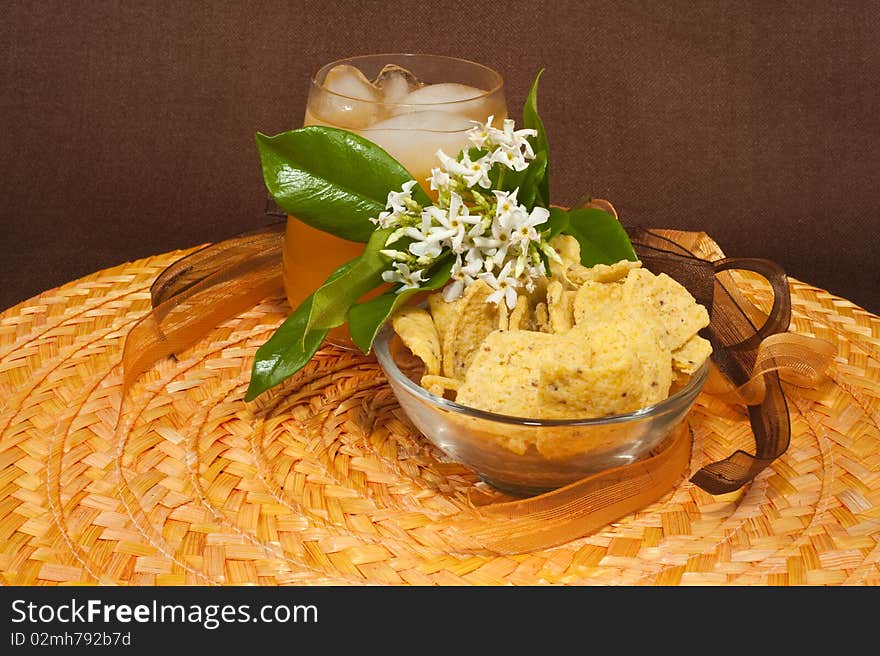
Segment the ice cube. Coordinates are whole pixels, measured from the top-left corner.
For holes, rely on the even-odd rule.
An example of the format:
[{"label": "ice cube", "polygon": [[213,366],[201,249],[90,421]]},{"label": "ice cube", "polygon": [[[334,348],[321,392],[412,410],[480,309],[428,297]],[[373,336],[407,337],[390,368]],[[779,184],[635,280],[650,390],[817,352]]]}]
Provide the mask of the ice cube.
[{"label": "ice cube", "polygon": [[408,104],[431,104],[450,103],[477,98],[485,94],[485,90],[457,83],[437,83],[423,86],[413,91],[403,101]]},{"label": "ice cube", "polygon": [[470,145],[466,133],[472,126],[470,120],[460,115],[444,111],[428,110],[401,114],[380,122],[361,132],[364,136],[380,146],[401,163],[421,184],[430,174],[431,167],[439,166],[435,154],[439,148],[451,156],[456,156],[461,149]]},{"label": "ice cube", "polygon": [[401,114],[379,122],[371,126],[369,130],[418,130],[444,132],[453,132],[471,129],[472,125],[469,120],[457,114],[447,111],[440,111],[432,109],[424,111],[414,111],[405,114]]},{"label": "ice cube", "polygon": [[309,114],[320,122],[332,126],[349,129],[357,129],[365,127],[378,119],[380,92],[364,75],[358,68],[344,63],[331,68],[327,73],[320,90],[316,90],[310,99]]},{"label": "ice cube", "polygon": [[333,93],[351,98],[376,102],[380,100],[378,90],[357,67],[345,64],[339,64],[330,69],[326,75],[322,86]]},{"label": "ice cube", "polygon": [[399,103],[407,94],[420,88],[423,84],[411,71],[395,64],[387,64],[379,73],[373,83],[379,89],[384,103]]},{"label": "ice cube", "polygon": [[401,99],[400,105],[396,110],[397,114],[419,111],[430,109],[435,111],[452,112],[472,120],[485,121],[490,112],[489,103],[485,98],[486,91],[473,87],[456,83],[439,83],[424,86],[412,91]]}]

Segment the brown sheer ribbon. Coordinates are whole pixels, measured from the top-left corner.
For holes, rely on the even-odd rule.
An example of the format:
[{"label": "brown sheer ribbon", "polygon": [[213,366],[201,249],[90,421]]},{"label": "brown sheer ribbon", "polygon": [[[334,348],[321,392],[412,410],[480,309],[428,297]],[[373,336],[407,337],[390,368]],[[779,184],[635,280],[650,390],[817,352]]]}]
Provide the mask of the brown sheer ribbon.
[{"label": "brown sheer ribbon", "polygon": [[202,248],[176,261],[160,274],[151,287],[152,311],[134,326],[127,336],[123,352],[123,396],[134,380],[156,362],[164,357],[176,356],[195,343],[217,325],[256,305],[260,300],[282,291],[281,253],[283,245],[284,223],[279,223]]},{"label": "brown sheer ribbon", "polygon": [[[759,351],[765,338],[787,332],[790,323],[791,304],[788,284],[784,271],[772,261],[753,258],[727,258],[711,262],[696,255],[706,237],[703,233],[681,233],[677,241],[654,232],[638,228],[628,228],[631,239],[638,255],[647,268],[657,273],[663,272],[683,284],[710,312],[711,323],[704,332],[712,344],[716,382],[719,374],[743,390],[762,391],[749,397],[748,411],[756,448],[754,456],[740,449],[723,460],[706,465],[692,476],[691,481],[712,494],[731,492],[749,482],[788,448],[790,434],[789,413],[777,370],[784,366],[781,359],[777,362],[772,351],[763,350],[760,369],[755,370]],[[762,275],[772,287],[773,301],[771,311],[761,325],[755,326],[754,318],[762,316],[757,308],[740,294],[729,278],[718,275],[735,269],[746,270]]]},{"label": "brown sheer ribbon", "polygon": [[[781,380],[805,387],[817,384],[835,353],[834,347],[823,340],[787,333],[791,309],[789,290],[784,271],[772,261],[750,258],[729,258],[713,261],[703,258],[711,241],[704,233],[648,230],[631,226],[627,230],[638,255],[648,270],[669,275],[685,286],[710,311],[711,323],[703,332],[713,345],[713,369],[705,391],[726,401],[746,405],[755,442],[755,454],[739,450],[724,459],[702,467],[689,480],[713,495],[731,492],[748,483],[787,449],[790,436],[789,415]],[[151,290],[154,308],[129,333],[123,352],[124,390],[159,358],[178,355],[220,323],[256,305],[262,298],[282,292],[281,268],[284,222],[202,248],[170,265],[157,279]],[[666,445],[650,458],[582,479],[567,486],[530,498],[481,506],[438,522],[437,528],[471,537],[477,550],[513,553],[552,546],[580,537],[653,502],[672,489],[688,469],[692,439],[686,422]],[[740,293],[729,273],[738,268],[766,277],[774,294],[770,313],[763,313]]]}]

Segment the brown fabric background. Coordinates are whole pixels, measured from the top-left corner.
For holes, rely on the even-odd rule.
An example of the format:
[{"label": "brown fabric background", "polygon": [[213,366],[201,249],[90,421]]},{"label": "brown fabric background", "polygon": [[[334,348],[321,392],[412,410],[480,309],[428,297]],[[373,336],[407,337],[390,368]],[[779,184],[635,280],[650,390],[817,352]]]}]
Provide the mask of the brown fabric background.
[{"label": "brown fabric background", "polygon": [[265,194],[252,134],[296,128],[302,119],[309,77],[323,63],[346,55],[390,51],[435,52],[482,61],[505,74],[509,106],[516,119],[533,74],[546,66],[539,103],[552,146],[552,200],[567,205],[586,192],[613,200],[625,221],[648,226],[708,231],[729,255],[775,258],[792,275],[880,313],[880,268],[875,241],[880,223],[880,60],[880,4],[873,2],[448,2],[44,2],[5,0],[0,13],[0,309],[91,271],[148,255],[215,240],[264,223]]}]

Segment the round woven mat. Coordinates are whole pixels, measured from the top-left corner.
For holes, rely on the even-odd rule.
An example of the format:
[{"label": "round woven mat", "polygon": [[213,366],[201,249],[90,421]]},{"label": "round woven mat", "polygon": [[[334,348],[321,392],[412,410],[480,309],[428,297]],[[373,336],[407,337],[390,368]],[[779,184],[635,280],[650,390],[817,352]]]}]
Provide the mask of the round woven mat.
[{"label": "round woven mat", "polygon": [[[479,500],[502,498],[464,467],[448,461],[408,424],[372,359],[330,347],[293,380],[250,406],[242,401],[254,352],[290,310],[282,299],[272,299],[219,327],[182,357],[157,364],[121,399],[120,354],[127,330],[150,308],[149,284],[181,251],[118,266],[44,293],[0,314],[0,575],[5,584],[123,584],[146,585],[219,584],[441,584],[880,585],[880,318],[820,289],[792,280],[793,330],[833,341],[840,351],[825,383],[812,391],[787,388],[793,433],[789,451],[745,489],[716,498],[685,481],[656,503],[592,535],[553,549],[510,556],[469,553],[435,523]],[[745,412],[701,395],[690,417],[694,440],[691,471],[738,448],[754,449]],[[771,298],[758,279],[736,278],[746,295],[765,309]]]}]

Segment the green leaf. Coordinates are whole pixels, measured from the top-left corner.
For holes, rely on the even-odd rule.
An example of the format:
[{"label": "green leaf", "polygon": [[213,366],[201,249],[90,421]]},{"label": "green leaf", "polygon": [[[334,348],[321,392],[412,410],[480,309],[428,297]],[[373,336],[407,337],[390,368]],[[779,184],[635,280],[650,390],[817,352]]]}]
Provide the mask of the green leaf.
[{"label": "green leaf", "polygon": [[579,208],[568,211],[569,224],[562,232],[575,237],[580,244],[582,265],[591,266],[597,264],[611,264],[624,259],[633,261],[638,260],[626,231],[614,216],[602,210],[593,208]]},{"label": "green leaf", "polygon": [[[280,207],[309,225],[348,240],[366,242],[375,227],[369,220],[385,209],[388,192],[399,188],[406,182],[413,179],[410,173],[383,149],[362,137],[344,130],[320,126],[309,126],[271,136],[257,133],[255,139],[260,156],[265,184]],[[413,189],[413,198],[423,205],[431,203],[423,190],[417,185]]]},{"label": "green leaf", "polygon": [[529,139],[537,156],[538,152],[544,152],[548,163],[542,180],[539,186],[539,191],[544,201],[548,204],[550,199],[549,186],[549,147],[544,126],[538,113],[537,102],[538,83],[545,69],[541,69],[536,76],[528,94],[523,109],[523,123],[525,128],[537,130],[537,136]]},{"label": "green leaf", "polygon": [[467,148],[467,156],[471,161],[475,161],[482,157],[486,155],[489,151],[483,148],[473,147],[474,146]]},{"label": "green leaf", "polygon": [[282,323],[270,339],[257,350],[253,364],[248,388],[245,395],[245,401],[251,401],[259,395],[282,382],[304,367],[319,349],[329,331],[325,330],[305,331],[313,297],[310,296]]},{"label": "green leaf", "polygon": [[[304,367],[320,347],[329,331],[326,329],[308,330],[307,325],[314,298],[314,293],[301,303],[276,330],[272,337],[256,351],[248,388],[245,395],[245,401],[251,401],[260,394],[282,382]],[[343,275],[353,267],[357,260],[352,260],[339,267],[328,278],[328,282],[336,279]]]},{"label": "green leaf", "polygon": [[520,171],[509,169],[500,164],[495,164],[492,168],[489,176],[492,189],[497,189],[508,192],[519,189],[517,200],[529,210],[533,209],[537,205],[547,207],[546,199],[542,197],[540,187],[546,174],[547,166],[546,152],[537,152],[535,157],[526,168]]},{"label": "green leaf", "polygon": [[389,260],[378,252],[385,248],[385,242],[394,229],[388,228],[374,231],[371,235],[363,253],[357,258],[351,261],[351,266],[341,274],[330,279],[314,292],[310,313],[306,327],[306,332],[317,329],[331,329],[344,323],[349,309],[365,294],[383,283],[381,275],[389,266]]},{"label": "green leaf", "polygon": [[550,214],[548,220],[542,227],[542,231],[545,241],[549,241],[554,237],[564,231],[570,224],[569,211],[559,207],[549,207]]},{"label": "green leaf", "polygon": [[452,263],[451,257],[418,289],[407,290],[401,293],[389,292],[363,303],[355,305],[349,310],[348,319],[350,333],[353,341],[365,354],[369,353],[376,335],[383,323],[410,299],[414,295],[423,291],[432,291],[440,288],[449,280]]},{"label": "green leaf", "polygon": [[541,189],[546,176],[548,166],[547,155],[546,151],[539,151],[528,167],[521,172],[524,174],[519,182],[519,192],[517,196],[518,202],[523,205],[530,211],[537,205],[546,207],[546,198],[543,197]]},{"label": "green leaf", "polygon": [[537,137],[528,137],[536,156],[523,171],[514,171],[500,164],[494,165],[489,175],[492,188],[510,192],[519,187],[518,201],[530,210],[537,205],[544,207],[549,206],[549,153],[543,124],[537,112],[537,84],[543,70],[538,74],[532,86],[523,109],[523,121],[526,128],[536,130]]}]

